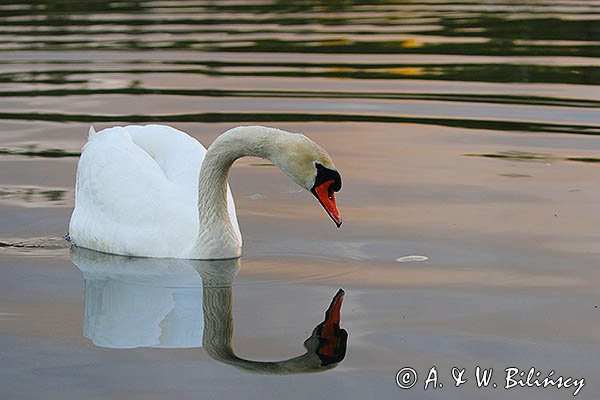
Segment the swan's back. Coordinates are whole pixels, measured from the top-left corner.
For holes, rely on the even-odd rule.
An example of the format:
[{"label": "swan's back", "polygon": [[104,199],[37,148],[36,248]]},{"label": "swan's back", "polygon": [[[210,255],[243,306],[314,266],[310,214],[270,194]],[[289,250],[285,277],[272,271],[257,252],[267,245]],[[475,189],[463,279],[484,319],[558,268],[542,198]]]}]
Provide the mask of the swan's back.
[{"label": "swan's back", "polygon": [[134,144],[143,149],[161,168],[164,172],[168,180],[189,187],[197,189],[199,169],[206,152],[206,148],[195,139],[183,132],[168,126],[159,125],[137,126],[128,126],[124,128],[130,136]]},{"label": "swan's back", "polygon": [[[198,194],[198,175],[206,150],[199,142],[182,131],[167,126],[149,125],[108,128],[97,133],[91,133],[89,140],[84,147],[78,164],[75,205],[69,228],[71,239],[78,246],[115,254],[157,257],[187,258],[189,252],[195,243],[199,231],[197,202]],[[231,222],[240,237],[232,196],[228,192],[228,202]]]}]

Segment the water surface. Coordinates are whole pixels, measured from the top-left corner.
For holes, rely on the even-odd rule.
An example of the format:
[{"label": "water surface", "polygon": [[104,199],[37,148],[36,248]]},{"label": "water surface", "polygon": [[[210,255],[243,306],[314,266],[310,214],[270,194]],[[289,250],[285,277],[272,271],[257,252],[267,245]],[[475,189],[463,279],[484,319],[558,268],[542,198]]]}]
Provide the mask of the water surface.
[{"label": "water surface", "polygon": [[[14,399],[257,398],[322,398],[324,392],[341,398],[474,399],[565,399],[573,396],[570,389],[475,389],[473,381],[454,389],[449,373],[453,366],[465,367],[471,379],[475,366],[494,368],[497,374],[510,366],[587,379],[587,384],[576,398],[598,399],[600,309],[600,187],[600,89],[600,2],[591,0],[485,1],[460,0],[370,1],[31,1],[0,1],[0,364],[0,397]],[[276,169],[255,158],[235,163],[230,180],[245,241],[244,254],[230,297],[234,350],[238,356],[257,361],[285,360],[306,351],[302,346],[340,286],[346,290],[341,322],[349,333],[346,358],[333,370],[290,376],[261,376],[215,360],[201,345],[118,349],[102,346],[89,334],[90,294],[84,290],[86,276],[72,263],[64,240],[73,203],[76,163],[91,123],[97,130],[119,124],[173,124],[207,145],[220,133],[239,124],[266,124],[309,135],[331,153],[345,184],[337,199],[345,222],[338,232],[314,200]],[[411,390],[400,390],[394,382],[396,372],[406,365],[417,369],[422,381]],[[445,388],[423,390],[422,377],[435,364]],[[200,318],[189,314],[178,327],[191,338],[198,337]],[[159,292],[176,299],[178,293],[188,293],[180,281]],[[427,261],[398,263],[395,259],[423,255]],[[105,277],[108,289],[121,281]],[[129,317],[120,322],[140,327]]]}]

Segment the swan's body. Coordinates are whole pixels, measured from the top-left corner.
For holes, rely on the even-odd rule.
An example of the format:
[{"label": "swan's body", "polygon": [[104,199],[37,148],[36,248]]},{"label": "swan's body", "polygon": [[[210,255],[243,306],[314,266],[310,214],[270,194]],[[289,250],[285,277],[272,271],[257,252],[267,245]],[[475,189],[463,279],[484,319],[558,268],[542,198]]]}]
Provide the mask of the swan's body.
[{"label": "swan's body", "polygon": [[[207,150],[198,141],[184,133],[168,126],[148,125],[109,128],[99,133],[91,133],[89,141],[84,147],[77,171],[76,202],[69,229],[72,240],[78,246],[115,254],[155,257],[187,258],[199,232],[198,199],[198,175]],[[242,240],[238,225],[232,196],[227,193],[229,219],[240,245]]]},{"label": "swan's body", "polygon": [[307,165],[316,163],[328,171],[336,171],[327,153],[304,136],[264,127],[237,127],[221,135],[207,151],[198,141],[183,132],[167,126],[150,125],[109,128],[97,133],[90,129],[90,137],[84,148],[78,165],[75,206],[69,228],[69,235],[75,245],[108,253],[135,256],[170,258],[215,259],[238,257],[241,253],[242,239],[236,216],[234,203],[227,184],[227,177],[230,166],[238,158],[249,155],[267,158],[277,164],[295,181],[306,188],[316,185],[317,171],[311,174]]}]

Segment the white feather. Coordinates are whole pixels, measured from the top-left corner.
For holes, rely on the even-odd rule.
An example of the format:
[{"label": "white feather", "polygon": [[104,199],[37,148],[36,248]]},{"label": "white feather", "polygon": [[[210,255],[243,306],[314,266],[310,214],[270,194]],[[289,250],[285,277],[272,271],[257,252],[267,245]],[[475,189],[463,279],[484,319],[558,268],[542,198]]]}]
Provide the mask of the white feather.
[{"label": "white feather", "polygon": [[[75,205],[69,228],[71,239],[75,245],[114,254],[177,258],[188,258],[198,237],[199,221],[197,202],[199,172],[206,150],[199,142],[185,133],[167,126],[149,125],[108,128],[97,133],[90,126],[90,138],[84,147],[78,164]],[[229,189],[227,199],[230,221],[241,246],[241,235],[237,221],[234,202]]]}]

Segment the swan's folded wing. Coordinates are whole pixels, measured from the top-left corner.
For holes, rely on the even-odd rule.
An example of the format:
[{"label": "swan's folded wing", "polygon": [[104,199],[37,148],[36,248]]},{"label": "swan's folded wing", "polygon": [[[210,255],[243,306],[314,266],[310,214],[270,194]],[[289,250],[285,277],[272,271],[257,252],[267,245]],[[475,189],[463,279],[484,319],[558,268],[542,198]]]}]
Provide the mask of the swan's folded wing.
[{"label": "swan's folded wing", "polygon": [[[122,254],[143,243],[156,248],[156,235],[162,228],[167,229],[164,223],[177,224],[177,204],[172,204],[173,198],[178,199],[175,192],[179,189],[169,181],[160,167],[149,155],[133,142],[124,128],[113,128],[96,135],[84,148],[78,165],[75,209],[71,220],[70,233],[76,244],[84,242],[82,246],[104,251]],[[180,233],[185,233],[191,224],[182,224]],[[168,246],[168,240],[163,240],[164,246]]]},{"label": "swan's folded wing", "polygon": [[[75,206],[70,225],[70,234],[76,244],[85,247],[117,254],[134,254],[152,256],[182,257],[195,242],[199,231],[197,202],[198,192],[198,175],[206,150],[198,141],[184,133],[168,126],[148,125],[109,128],[94,134],[84,148],[78,165]],[[232,195],[229,189],[227,198],[231,223],[241,243],[241,237]]]},{"label": "swan's folded wing", "polygon": [[77,184],[77,202],[83,202],[87,205],[95,204],[97,210],[118,221],[125,219],[132,222],[143,223],[159,205],[164,191],[164,186],[168,183],[161,169],[148,154],[134,144],[124,128],[114,128],[109,132],[104,132],[92,141],[88,142],[84,148],[78,165]]}]

